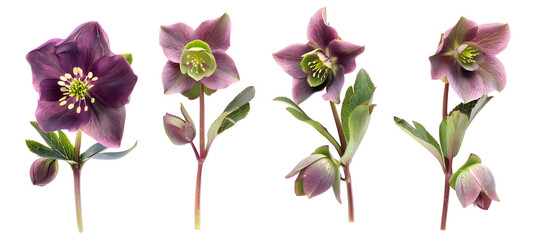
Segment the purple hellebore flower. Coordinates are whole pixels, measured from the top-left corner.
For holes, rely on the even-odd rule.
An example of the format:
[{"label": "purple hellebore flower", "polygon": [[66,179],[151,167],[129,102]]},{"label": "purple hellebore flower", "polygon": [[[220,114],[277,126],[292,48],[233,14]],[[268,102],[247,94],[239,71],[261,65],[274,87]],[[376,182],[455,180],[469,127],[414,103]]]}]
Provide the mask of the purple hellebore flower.
[{"label": "purple hellebore flower", "polygon": [[295,102],[299,104],[307,99],[314,93],[327,88],[326,92],[323,96],[323,100],[328,100],[336,103],[340,103],[340,95],[344,82],[344,74],[354,71],[356,67],[355,58],[364,51],[364,46],[360,46],[344,41],[340,40],[339,36],[334,28],[328,25],[326,18],[326,8],[322,8],[311,17],[307,30],[308,43],[304,44],[293,44],[273,54],[274,59],[283,69],[287,73],[293,77],[292,90],[292,96]]},{"label": "purple hellebore flower", "polygon": [[495,182],[491,171],[483,165],[477,163],[467,167],[466,169],[460,172],[456,180],[455,187],[456,193],[459,200],[464,208],[471,204],[473,204],[486,211],[491,206],[491,200],[500,201],[495,189]]},{"label": "purple hellebore flower", "polygon": [[474,22],[463,17],[462,16],[455,26],[444,33],[435,55],[430,57],[432,79],[446,79],[456,93],[466,102],[476,99],[494,90],[500,91],[505,87],[506,81],[506,73],[503,65],[495,56],[506,48],[510,38],[509,24],[495,23],[478,25]]},{"label": "purple hellebore flower", "polygon": [[56,159],[44,158],[40,158],[35,160],[33,164],[31,165],[30,170],[30,177],[33,185],[44,186],[54,180],[59,170],[58,166],[58,162]]},{"label": "purple hellebore flower", "polygon": [[126,114],[124,105],[129,102],[129,97],[137,81],[137,77],[133,72],[128,62],[123,56],[113,54],[110,49],[107,35],[97,22],[88,22],[79,26],[65,39],[52,39],[27,54],[27,60],[31,66],[33,77],[33,85],[39,96],[36,118],[40,128],[46,132],[50,132],[62,129],[73,131],[80,129],[106,147],[119,147],[122,139]]},{"label": "purple hellebore flower", "polygon": [[177,116],[167,113],[163,118],[165,131],[172,143],[176,145],[180,145],[187,144],[192,142],[196,135],[196,131],[194,123],[182,104],[181,105],[181,111],[185,119],[184,120]]},{"label": "purple hellebore flower", "polygon": [[225,52],[230,47],[230,36],[231,26],[230,17],[226,14],[216,19],[204,21],[195,30],[191,27],[183,23],[178,23],[161,27],[159,41],[168,60],[163,69],[162,78],[165,94],[184,93],[191,89],[199,82],[212,90],[217,90],[225,88],[239,80],[239,75],[234,62]]}]

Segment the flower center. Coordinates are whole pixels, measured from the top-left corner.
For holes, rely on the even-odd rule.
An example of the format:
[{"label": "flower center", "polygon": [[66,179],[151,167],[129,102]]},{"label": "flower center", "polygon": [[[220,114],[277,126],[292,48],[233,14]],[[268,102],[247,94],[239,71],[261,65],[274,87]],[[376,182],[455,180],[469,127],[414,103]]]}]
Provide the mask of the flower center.
[{"label": "flower center", "polygon": [[327,56],[320,50],[315,50],[311,52],[304,55],[301,63],[302,69],[305,73],[310,73],[307,79],[310,86],[315,87],[322,84],[328,77],[332,67],[331,59]]},{"label": "flower center", "polygon": [[180,69],[182,74],[187,74],[194,79],[198,81],[205,77],[212,75],[216,68],[216,61],[214,57],[208,44],[200,40],[194,40],[186,45],[182,54],[180,64]]},{"label": "flower center", "polygon": [[[73,75],[67,72],[64,76],[60,76],[60,80],[57,84],[61,86],[60,90],[64,96],[58,100],[61,107],[65,105],[73,98],[77,99],[74,103],[70,103],[67,107],[69,110],[74,108],[77,103],[76,113],[81,113],[82,109],[82,102],[84,105],[83,110],[88,112],[88,106],[86,102],[86,96],[88,92],[94,85],[90,84],[90,82],[98,81],[98,77],[94,77],[92,72],[89,72],[85,77],[82,69],[78,67],[73,67]],[[91,103],[95,103],[95,98],[91,97]]]},{"label": "flower center", "polygon": [[459,58],[461,62],[465,64],[473,63],[477,62],[473,58],[480,54],[476,51],[479,50],[475,47],[471,46],[467,46],[459,55]]}]

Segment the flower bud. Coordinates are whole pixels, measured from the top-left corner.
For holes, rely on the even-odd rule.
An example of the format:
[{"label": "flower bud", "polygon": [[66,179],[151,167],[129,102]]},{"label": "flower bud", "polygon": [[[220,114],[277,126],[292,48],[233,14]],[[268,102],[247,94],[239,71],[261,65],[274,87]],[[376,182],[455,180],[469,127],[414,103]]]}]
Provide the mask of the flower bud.
[{"label": "flower bud", "polygon": [[195,125],[190,117],[184,108],[181,103],[181,111],[186,120],[186,121],[174,115],[167,113],[163,118],[164,122],[164,126],[166,133],[173,144],[177,145],[181,145],[186,144],[192,142],[195,137],[196,133]]},{"label": "flower bud", "polygon": [[46,158],[40,158],[35,160],[30,169],[30,175],[33,185],[44,186],[54,180],[58,172],[58,162],[56,159]]}]

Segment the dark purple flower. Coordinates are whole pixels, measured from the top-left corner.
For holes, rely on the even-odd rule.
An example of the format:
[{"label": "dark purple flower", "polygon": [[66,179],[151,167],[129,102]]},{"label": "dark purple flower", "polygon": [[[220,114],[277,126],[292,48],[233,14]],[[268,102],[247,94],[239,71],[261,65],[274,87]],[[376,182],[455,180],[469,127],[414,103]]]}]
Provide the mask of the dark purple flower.
[{"label": "dark purple flower", "polygon": [[442,37],[441,42],[435,54],[429,58],[431,63],[431,74],[433,79],[446,79],[452,87],[455,92],[466,102],[476,99],[494,90],[500,91],[505,87],[506,81],[506,73],[503,65],[495,56],[506,48],[510,38],[509,24],[495,23],[478,25],[474,22],[463,17],[461,17],[457,24],[452,28],[446,31]]},{"label": "dark purple flower", "polygon": [[88,22],[79,26],[65,39],[51,39],[26,55],[27,60],[31,66],[33,77],[33,86],[39,94],[39,98],[36,116],[39,127],[46,132],[50,132],[62,129],[73,131],[80,129],[106,147],[119,147],[122,138],[126,114],[124,105],[129,102],[129,97],[136,83],[137,78],[126,59],[122,56],[113,54],[110,49],[107,35],[97,22]]},{"label": "dark purple flower", "polygon": [[59,170],[58,166],[58,162],[56,159],[44,158],[40,158],[35,160],[30,169],[30,177],[33,185],[44,186],[54,180]]},{"label": "dark purple flower", "polygon": [[308,44],[293,44],[273,54],[274,59],[283,69],[286,72],[293,77],[292,90],[292,95],[295,102],[299,104],[304,101],[316,92],[327,88],[327,92],[323,95],[323,99],[338,103],[340,102],[340,93],[344,83],[344,75],[353,71],[356,67],[355,58],[364,51],[364,47],[340,40],[339,36],[334,28],[328,25],[326,21],[326,9],[322,8],[315,13],[310,20],[307,29]]},{"label": "dark purple flower", "polygon": [[165,94],[184,93],[193,88],[199,82],[212,90],[217,90],[225,88],[239,80],[239,76],[234,61],[224,52],[230,47],[230,37],[231,23],[228,14],[224,14],[217,19],[204,21],[195,30],[189,26],[183,23],[178,23],[161,27],[159,39],[164,52],[168,60],[163,70],[162,78]]}]

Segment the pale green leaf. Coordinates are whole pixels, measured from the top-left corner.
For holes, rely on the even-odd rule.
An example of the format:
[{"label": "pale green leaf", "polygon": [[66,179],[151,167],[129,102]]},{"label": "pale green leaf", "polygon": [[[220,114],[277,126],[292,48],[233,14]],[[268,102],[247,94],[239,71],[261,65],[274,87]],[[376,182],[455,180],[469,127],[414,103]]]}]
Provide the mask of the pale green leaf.
[{"label": "pale green leaf", "polygon": [[363,104],[356,107],[348,117],[349,136],[348,140],[348,144],[346,149],[343,155],[340,160],[344,164],[349,164],[358,148],[367,130],[373,108],[376,106],[374,105],[365,105]]}]

